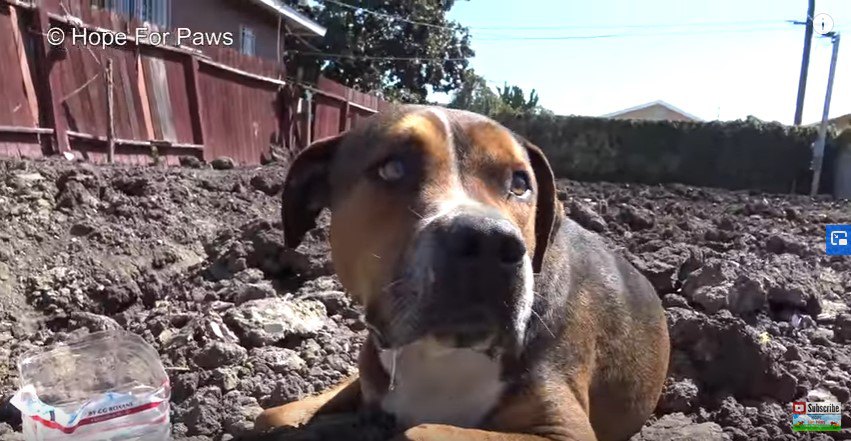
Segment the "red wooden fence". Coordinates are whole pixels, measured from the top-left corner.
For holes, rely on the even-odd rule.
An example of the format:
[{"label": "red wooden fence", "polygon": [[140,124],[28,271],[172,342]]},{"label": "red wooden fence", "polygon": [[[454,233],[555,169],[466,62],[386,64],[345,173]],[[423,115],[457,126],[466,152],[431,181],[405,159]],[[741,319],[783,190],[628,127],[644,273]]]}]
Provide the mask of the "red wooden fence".
[{"label": "red wooden fence", "polygon": [[[353,90],[322,77],[315,87],[297,84],[287,80],[283,65],[271,61],[245,56],[228,48],[193,48],[156,45],[133,41],[121,46],[105,47],[66,43],[58,47],[48,44],[49,29],[59,26],[69,37],[73,29],[127,31],[144,25],[90,6],[88,0],[43,0],[38,6],[16,0],[0,0],[0,156],[32,157],[71,153],[93,162],[107,162],[109,145],[106,65],[112,60],[114,161],[141,165],[161,161],[174,165],[183,154],[210,160],[226,155],[241,164],[259,164],[275,145],[293,154],[312,140],[337,134],[390,105],[379,98]],[[82,20],[69,19],[69,14]]]}]

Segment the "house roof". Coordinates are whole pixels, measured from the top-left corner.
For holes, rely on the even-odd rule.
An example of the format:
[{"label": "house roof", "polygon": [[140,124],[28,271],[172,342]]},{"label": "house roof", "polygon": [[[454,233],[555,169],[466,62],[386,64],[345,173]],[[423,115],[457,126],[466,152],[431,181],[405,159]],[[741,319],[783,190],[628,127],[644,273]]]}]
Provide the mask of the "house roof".
[{"label": "house roof", "polygon": [[703,121],[703,119],[701,118],[686,112],[662,100],[658,100],[647,103],[622,110],[604,115],[601,117],[608,118],[613,118],[632,112],[655,106],[661,106],[695,121]]},{"label": "house roof", "polygon": [[[847,127],[851,127],[851,114],[847,114],[841,116],[828,119],[828,123],[836,126],[841,129],[843,129]],[[821,124],[821,120],[815,122],[804,125],[810,127],[817,127]]]},{"label": "house roof", "polygon": [[292,31],[302,35],[316,36],[323,37],[326,33],[327,29],[294,9],[283,4],[282,2],[274,0],[248,0],[254,3],[281,17],[285,20]]}]

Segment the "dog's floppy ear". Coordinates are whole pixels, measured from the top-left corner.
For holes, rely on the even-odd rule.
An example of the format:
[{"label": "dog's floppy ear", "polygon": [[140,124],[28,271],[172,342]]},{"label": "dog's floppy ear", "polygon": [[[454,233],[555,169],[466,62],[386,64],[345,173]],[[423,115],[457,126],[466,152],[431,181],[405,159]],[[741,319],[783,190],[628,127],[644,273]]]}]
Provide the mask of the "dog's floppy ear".
[{"label": "dog's floppy ear", "polygon": [[282,218],[285,242],[286,246],[293,248],[297,247],[303,238],[305,233],[316,226],[316,218],[323,208],[327,207],[330,202],[329,168],[338,146],[345,136],[346,133],[316,141],[297,155],[291,164],[285,179],[282,196]]},{"label": "dog's floppy ear", "polygon": [[538,273],[541,271],[545,254],[554,233],[560,224],[563,213],[559,203],[556,198],[556,191],[554,174],[546,158],[541,149],[524,138],[517,136],[521,143],[526,148],[538,187],[537,192],[535,223],[535,233],[536,237],[535,250],[532,262],[534,272]]}]

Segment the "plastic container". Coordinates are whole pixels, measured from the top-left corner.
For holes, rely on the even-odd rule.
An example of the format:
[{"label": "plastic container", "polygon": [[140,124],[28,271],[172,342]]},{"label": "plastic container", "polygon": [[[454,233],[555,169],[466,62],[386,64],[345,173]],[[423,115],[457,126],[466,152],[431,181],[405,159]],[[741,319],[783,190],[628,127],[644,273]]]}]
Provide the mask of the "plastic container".
[{"label": "plastic container", "polygon": [[107,331],[90,334],[73,342],[27,353],[18,361],[22,387],[11,400],[22,413],[24,437],[29,441],[56,440],[71,441],[158,441],[170,439],[170,388],[169,381],[156,351],[139,336],[125,331]]}]

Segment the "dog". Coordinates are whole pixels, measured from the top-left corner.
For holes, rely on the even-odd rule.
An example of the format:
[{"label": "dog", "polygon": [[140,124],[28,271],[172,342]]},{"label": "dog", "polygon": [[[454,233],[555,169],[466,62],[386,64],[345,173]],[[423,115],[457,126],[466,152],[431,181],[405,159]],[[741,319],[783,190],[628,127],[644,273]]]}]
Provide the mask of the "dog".
[{"label": "dog", "polygon": [[369,334],[359,356],[359,375],[322,394],[263,411],[256,420],[257,430],[307,424],[317,415],[375,409],[395,416],[399,440],[431,441],[462,440],[499,441],[626,440],[639,431],[657,404],[667,372],[670,346],[664,310],[652,284],[628,262],[608,249],[602,239],[567,218],[556,194],[554,174],[541,150],[491,119],[471,112],[424,106],[402,106],[369,118],[359,128],[312,144],[295,158],[284,183],[282,213],[286,246],[297,246],[325,207],[331,210],[330,241],[333,265],[345,289],[363,306]]}]

